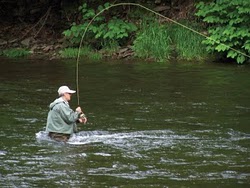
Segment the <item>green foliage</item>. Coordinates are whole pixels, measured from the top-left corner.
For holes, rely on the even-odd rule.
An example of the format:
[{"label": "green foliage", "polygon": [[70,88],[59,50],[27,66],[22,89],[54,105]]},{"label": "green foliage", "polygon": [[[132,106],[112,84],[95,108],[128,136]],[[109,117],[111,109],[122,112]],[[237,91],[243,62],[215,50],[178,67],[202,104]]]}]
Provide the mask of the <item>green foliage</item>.
[{"label": "green foliage", "polygon": [[[87,44],[91,44],[97,48],[102,48],[104,45],[113,44],[115,40],[119,44],[123,42],[131,33],[137,30],[137,28],[134,24],[126,22],[114,16],[109,19],[109,20],[105,18],[105,15],[101,14],[96,17],[94,21],[89,25],[85,38],[84,42]],[[80,42],[82,36],[91,19],[96,15],[96,11],[88,8],[86,3],[78,9],[82,12],[82,23],[80,24],[73,23],[71,28],[63,32],[64,35],[69,38],[73,45],[78,45]],[[103,7],[101,4],[98,8],[98,12],[102,11],[111,5],[109,3],[105,3]]]},{"label": "green foliage", "polygon": [[99,60],[103,58],[102,55],[102,54],[96,52],[92,52],[89,56],[88,54],[89,59],[94,60],[92,61],[96,61]]},{"label": "green foliage", "polygon": [[[173,25],[172,23],[169,27],[169,33],[171,33],[171,38],[175,47],[175,49],[177,53],[180,58],[189,60],[192,59],[203,59],[207,57],[208,53],[205,46],[202,42],[204,38],[201,36],[196,34],[189,30],[178,25]],[[189,23],[182,23],[186,25],[188,24],[189,27],[195,27],[196,30],[198,30],[198,26],[193,24],[193,26]]]},{"label": "green foliage", "polygon": [[232,58],[236,60],[240,64],[244,63],[247,59],[247,57],[236,51],[239,51],[245,54],[250,54],[250,20],[249,22],[250,14],[250,1],[242,0],[217,0],[219,1],[209,3],[201,2],[197,4],[198,11],[196,15],[203,18],[203,21],[210,25],[209,31],[210,37],[203,43],[207,45],[207,48],[210,52],[215,51],[225,54],[228,58]]},{"label": "green foliage", "polygon": [[17,48],[9,48],[11,49],[7,49],[2,51],[2,55],[6,56],[7,57],[14,58],[18,57],[22,57],[26,56],[30,54],[30,51],[26,50],[27,49]]},{"label": "green foliage", "polygon": [[78,54],[79,51],[80,55],[80,56],[84,56],[89,58],[90,59],[94,60],[98,60],[102,58],[102,55],[97,53],[93,51],[90,47],[85,46],[80,49],[80,53],[78,48],[66,48],[60,51],[59,52],[60,56],[64,58],[76,58]]},{"label": "green foliage", "polygon": [[[192,59],[203,59],[208,56],[208,52],[206,51],[206,47],[202,43],[203,38],[199,35],[188,30],[178,25],[173,24],[161,25],[154,21],[150,20],[149,23],[143,23],[142,30],[138,33],[134,42],[133,49],[135,51],[135,55],[142,58],[152,58],[158,61],[165,61],[170,58],[170,55],[174,49],[180,58],[189,60]],[[191,23],[185,23],[188,24],[191,28]],[[195,25],[195,26],[197,30],[197,26]]]},{"label": "green foliage", "polygon": [[141,58],[153,58],[153,59],[161,62],[166,60],[169,58],[170,54],[170,39],[169,34],[164,26],[157,24],[159,23],[153,22],[149,23],[149,24],[144,22],[143,25],[142,29],[137,35],[135,41],[134,39],[133,49],[135,53],[135,55]]},{"label": "green foliage", "polygon": [[[61,57],[66,58],[76,58],[78,54],[78,48],[67,48],[60,50],[59,53]],[[86,50],[81,50],[80,52],[80,56],[82,56],[86,54],[85,51]]]},{"label": "green foliage", "polygon": [[111,56],[119,50],[119,46],[117,42],[115,41],[111,42],[107,43],[109,44],[103,43],[103,49],[99,51],[103,54],[105,54],[105,56]]}]

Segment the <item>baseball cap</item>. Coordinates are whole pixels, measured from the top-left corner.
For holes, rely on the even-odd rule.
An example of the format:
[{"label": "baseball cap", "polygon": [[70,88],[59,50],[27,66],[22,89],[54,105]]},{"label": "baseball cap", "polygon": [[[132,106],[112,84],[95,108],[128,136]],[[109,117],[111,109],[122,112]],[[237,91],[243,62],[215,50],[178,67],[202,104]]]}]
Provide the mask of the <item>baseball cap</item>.
[{"label": "baseball cap", "polygon": [[67,86],[61,86],[60,88],[59,86],[58,93],[59,95],[63,95],[65,93],[72,93],[70,94],[77,92],[74,90],[69,89],[69,87]]}]

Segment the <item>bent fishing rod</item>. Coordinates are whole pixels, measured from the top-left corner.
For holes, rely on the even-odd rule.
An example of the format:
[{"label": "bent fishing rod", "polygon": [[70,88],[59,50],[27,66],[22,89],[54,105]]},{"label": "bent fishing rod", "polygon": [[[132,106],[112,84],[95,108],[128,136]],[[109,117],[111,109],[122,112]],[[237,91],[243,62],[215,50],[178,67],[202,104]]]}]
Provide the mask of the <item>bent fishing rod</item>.
[{"label": "bent fishing rod", "polygon": [[76,83],[77,99],[77,103],[79,107],[80,101],[79,80],[79,68],[80,52],[82,45],[83,40],[89,27],[91,24],[96,18],[98,16],[111,8],[119,6],[136,6],[146,10],[153,13],[158,16],[168,20],[169,21],[180,26],[193,32],[209,40],[211,40],[218,44],[220,44],[242,55],[246,57],[250,58],[250,56],[238,50],[216,40],[202,33],[195,30],[176,21],[168,17],[163,15],[144,6],[136,3],[119,3],[108,6],[99,12],[91,19],[86,27],[82,36],[81,39],[78,50],[76,64]]}]

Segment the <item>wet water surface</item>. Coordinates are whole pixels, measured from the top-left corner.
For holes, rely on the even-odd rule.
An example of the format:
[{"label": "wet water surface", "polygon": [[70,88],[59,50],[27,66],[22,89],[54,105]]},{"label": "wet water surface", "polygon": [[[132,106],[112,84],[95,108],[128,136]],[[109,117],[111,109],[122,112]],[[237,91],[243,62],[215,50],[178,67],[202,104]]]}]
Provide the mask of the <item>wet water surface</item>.
[{"label": "wet water surface", "polygon": [[[58,143],[50,140],[44,131],[49,104],[57,97],[57,90],[60,85],[68,85],[75,89],[75,62],[26,60],[0,60],[0,122],[1,126],[0,133],[1,138],[0,147],[0,187],[173,187],[250,187],[250,99],[249,80],[250,70],[249,66],[235,66],[219,64],[206,64],[188,63],[150,64],[134,62],[104,63],[98,63],[80,62],[79,80],[80,86],[80,102],[89,120],[86,125],[79,125],[79,132],[70,139],[70,144]],[[71,107],[76,108],[76,95],[71,102]]]}]

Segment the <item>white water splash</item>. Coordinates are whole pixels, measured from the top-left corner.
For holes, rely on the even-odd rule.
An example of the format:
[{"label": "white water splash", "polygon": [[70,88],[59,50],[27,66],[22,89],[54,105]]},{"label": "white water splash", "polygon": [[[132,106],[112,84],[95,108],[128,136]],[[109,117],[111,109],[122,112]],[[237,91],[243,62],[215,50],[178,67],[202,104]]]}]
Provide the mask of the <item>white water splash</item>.
[{"label": "white water splash", "polygon": [[[109,145],[112,145],[116,147],[122,147],[120,148],[126,147],[133,148],[138,146],[150,148],[155,147],[160,145],[163,146],[171,146],[172,144],[173,139],[190,139],[188,135],[184,136],[180,136],[176,135],[173,131],[167,130],[152,130],[150,131],[141,131],[131,132],[119,133],[115,133],[104,131],[83,131],[72,135],[68,142],[71,144],[79,145],[88,144],[101,143]],[[48,134],[44,131],[41,131],[35,134],[38,141],[54,141],[49,138]]]},{"label": "white water splash", "polygon": [[[174,132],[170,130],[146,130],[148,131],[143,131],[127,132],[119,133],[104,131],[83,131],[72,135],[67,144],[77,145],[92,144],[102,143],[100,144],[108,145],[120,150],[125,150],[133,155],[137,153],[137,151],[147,151],[161,147],[168,148],[174,147],[176,144],[178,145],[180,141],[184,143],[183,139],[188,141],[192,140],[196,140],[200,138],[188,134],[184,135],[179,135]],[[49,138],[47,133],[45,131],[41,131],[36,134],[37,141],[43,141],[56,142]]]}]

